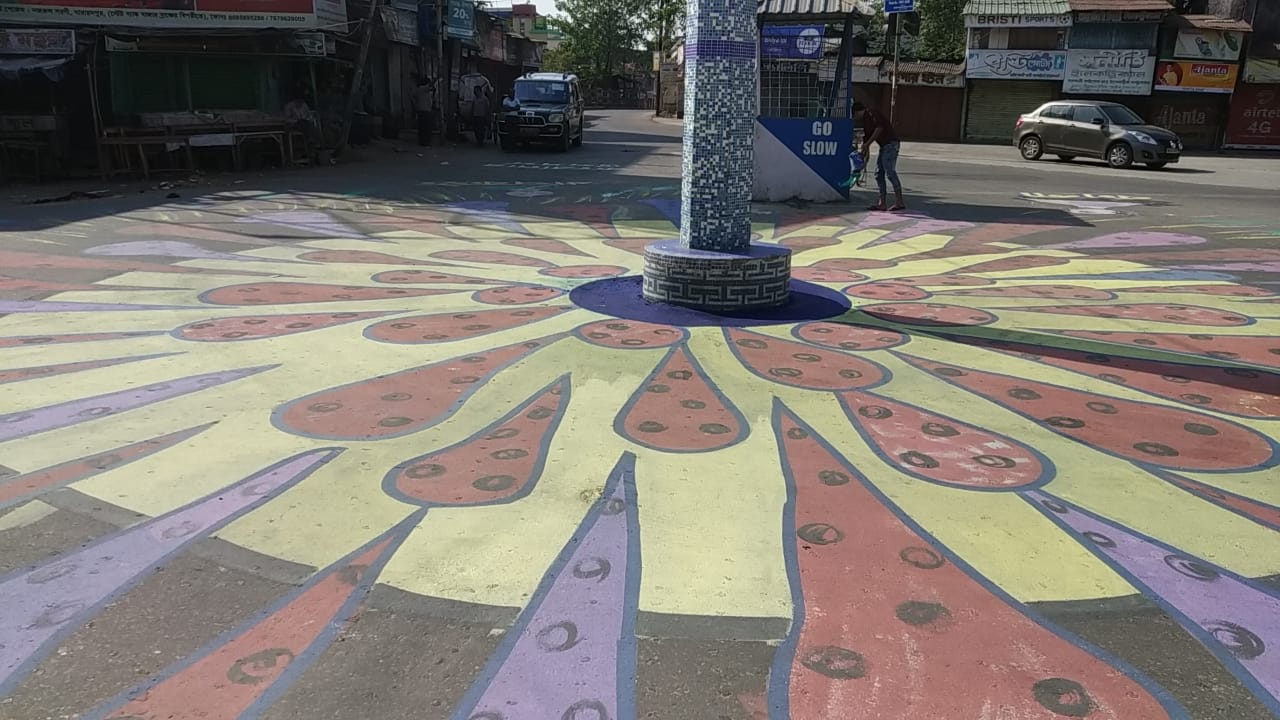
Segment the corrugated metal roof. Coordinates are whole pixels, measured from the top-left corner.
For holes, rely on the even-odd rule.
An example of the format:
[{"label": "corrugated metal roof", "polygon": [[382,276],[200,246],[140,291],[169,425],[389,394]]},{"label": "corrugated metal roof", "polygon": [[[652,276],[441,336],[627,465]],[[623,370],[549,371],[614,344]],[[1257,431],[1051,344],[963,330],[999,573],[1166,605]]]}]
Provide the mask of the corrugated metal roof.
[{"label": "corrugated metal roof", "polygon": [[1247,21],[1208,15],[1175,15],[1169,17],[1173,24],[1177,26],[1208,30],[1247,32],[1252,32],[1253,28]]},{"label": "corrugated metal roof", "polygon": [[965,63],[932,62],[926,61],[918,62],[900,62],[898,70],[902,73],[913,73],[943,75],[958,75],[964,73]]},{"label": "corrugated metal roof", "polygon": [[1071,13],[1071,9],[1066,0],[969,0],[964,9],[964,15],[1055,15]]},{"label": "corrugated metal roof", "polygon": [[805,17],[845,17],[852,13],[867,15],[873,14],[874,10],[869,0],[757,0],[757,14],[773,17],[791,16],[799,19]]},{"label": "corrugated metal roof", "polygon": [[1068,4],[1072,10],[1077,12],[1088,11],[1172,11],[1172,7],[1168,0],[1068,0]]},{"label": "corrugated metal roof", "polygon": [[857,56],[852,59],[853,66],[858,67],[878,67],[883,60],[883,56]]}]

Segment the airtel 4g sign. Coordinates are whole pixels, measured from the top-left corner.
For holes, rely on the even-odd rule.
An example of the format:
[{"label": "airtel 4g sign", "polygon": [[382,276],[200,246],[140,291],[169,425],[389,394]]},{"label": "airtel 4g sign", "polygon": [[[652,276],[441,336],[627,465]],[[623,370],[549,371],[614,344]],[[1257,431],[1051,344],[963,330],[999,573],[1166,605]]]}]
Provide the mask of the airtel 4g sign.
[{"label": "airtel 4g sign", "polygon": [[1232,99],[1226,134],[1226,147],[1246,149],[1274,149],[1280,147],[1280,86],[1253,86],[1245,84],[1237,87]]}]

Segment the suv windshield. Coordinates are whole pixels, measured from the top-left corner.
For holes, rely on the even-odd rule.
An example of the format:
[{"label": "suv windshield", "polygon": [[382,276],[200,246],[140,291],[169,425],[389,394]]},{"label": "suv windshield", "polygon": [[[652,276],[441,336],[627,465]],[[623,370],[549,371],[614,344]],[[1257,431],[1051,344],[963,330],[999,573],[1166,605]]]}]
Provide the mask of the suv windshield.
[{"label": "suv windshield", "polygon": [[1120,105],[1104,105],[1099,108],[1104,113],[1111,123],[1118,125],[1141,125],[1145,124],[1142,118],[1127,107]]},{"label": "suv windshield", "polygon": [[569,86],[567,82],[545,81],[535,81],[526,80],[515,83],[515,99],[521,102],[559,104],[567,103],[569,99]]}]

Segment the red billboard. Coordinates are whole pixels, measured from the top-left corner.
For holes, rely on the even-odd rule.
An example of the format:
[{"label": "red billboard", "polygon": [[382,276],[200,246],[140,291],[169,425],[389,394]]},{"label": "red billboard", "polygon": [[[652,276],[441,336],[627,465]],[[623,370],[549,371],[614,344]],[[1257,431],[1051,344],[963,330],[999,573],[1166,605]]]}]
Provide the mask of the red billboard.
[{"label": "red billboard", "polygon": [[345,3],[331,0],[0,0],[0,22],[52,25],[83,24],[194,29],[213,28],[264,28],[299,29],[346,22]]},{"label": "red billboard", "polygon": [[1237,148],[1280,149],[1280,85],[1258,85],[1240,84],[1232,95],[1226,134],[1225,146]]}]

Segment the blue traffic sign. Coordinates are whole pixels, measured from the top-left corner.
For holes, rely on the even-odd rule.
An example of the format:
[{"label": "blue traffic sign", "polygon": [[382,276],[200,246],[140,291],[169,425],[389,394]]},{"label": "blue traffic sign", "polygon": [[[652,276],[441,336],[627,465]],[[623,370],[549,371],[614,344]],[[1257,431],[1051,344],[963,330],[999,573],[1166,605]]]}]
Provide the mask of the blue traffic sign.
[{"label": "blue traffic sign", "polygon": [[885,12],[888,14],[915,12],[915,0],[885,0]]}]

